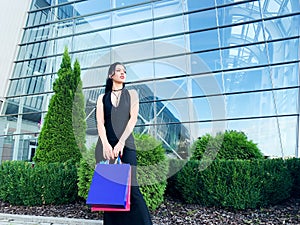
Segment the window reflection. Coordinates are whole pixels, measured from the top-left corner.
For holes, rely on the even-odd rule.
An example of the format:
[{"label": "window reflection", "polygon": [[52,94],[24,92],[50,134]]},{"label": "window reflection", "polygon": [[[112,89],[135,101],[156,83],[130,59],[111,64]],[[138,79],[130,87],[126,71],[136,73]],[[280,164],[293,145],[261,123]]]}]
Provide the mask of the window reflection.
[{"label": "window reflection", "polygon": [[258,1],[251,1],[253,2],[249,2],[220,8],[216,9],[218,10],[218,21],[221,26],[225,25],[229,25],[248,21],[256,20],[261,18],[260,12],[259,3]]},{"label": "window reflection", "polygon": [[171,0],[173,1],[168,0],[164,0],[162,1],[158,1],[153,3],[153,8],[154,18],[170,15],[182,12],[183,8],[182,1],[180,0]]},{"label": "window reflection", "polygon": [[127,8],[113,12],[112,15],[112,25],[119,25],[128,23],[132,23],[140,20],[141,17],[143,20],[152,19],[152,8],[150,4],[148,5],[139,6],[135,7]]},{"label": "window reflection", "polygon": [[222,59],[223,67],[227,69],[232,68],[248,67],[250,66],[267,64],[268,63],[268,59],[265,47],[265,44],[256,44],[258,45],[253,45],[249,46],[234,48],[223,50],[222,51]]},{"label": "window reflection", "polygon": [[273,40],[281,38],[296,36],[299,34],[299,29],[300,19],[300,15],[296,16],[290,17],[286,17],[272,20],[267,20],[264,22],[266,38],[268,40]]},{"label": "window reflection", "polygon": [[111,20],[110,13],[104,13],[102,14],[85,17],[75,19],[75,24],[76,24],[75,28],[76,32],[77,33],[94,30],[97,29],[103,29],[109,27],[110,23],[111,25]]},{"label": "window reflection", "polygon": [[112,44],[126,43],[129,42],[150,38],[153,36],[152,29],[152,24],[151,22],[147,22],[147,23],[138,24],[112,29]]},{"label": "window reflection", "polygon": [[236,26],[220,29],[220,34],[221,46],[224,47],[238,45],[249,44],[247,43],[263,42],[264,40],[263,27],[261,22],[257,22],[259,23],[253,23]]},{"label": "window reflection", "polygon": [[299,1],[289,0],[284,1],[270,0],[261,0],[262,10],[263,17],[271,17],[280,15],[289,14],[295,12],[300,12],[300,5]]},{"label": "window reflection", "polygon": [[76,2],[74,6],[74,8],[76,11],[77,15],[85,15],[101,11],[104,11],[110,9],[110,0],[101,0],[101,2],[98,0],[87,0],[89,1],[84,1]]}]

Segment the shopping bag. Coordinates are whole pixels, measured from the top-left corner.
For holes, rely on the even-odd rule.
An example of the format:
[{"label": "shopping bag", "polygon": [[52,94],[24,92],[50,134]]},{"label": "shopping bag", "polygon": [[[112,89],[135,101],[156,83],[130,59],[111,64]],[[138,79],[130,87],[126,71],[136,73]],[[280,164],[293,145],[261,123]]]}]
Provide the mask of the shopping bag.
[{"label": "shopping bag", "polygon": [[130,211],[130,204],[131,168],[129,164],[97,164],[95,169],[90,188],[86,202],[89,205],[91,205],[91,211]]}]

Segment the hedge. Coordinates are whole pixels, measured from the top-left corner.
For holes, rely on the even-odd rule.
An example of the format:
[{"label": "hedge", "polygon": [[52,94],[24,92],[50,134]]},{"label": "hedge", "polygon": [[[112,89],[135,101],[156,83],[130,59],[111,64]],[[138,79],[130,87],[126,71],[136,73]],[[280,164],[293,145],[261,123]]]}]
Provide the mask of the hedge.
[{"label": "hedge", "polygon": [[77,171],[76,166],[70,163],[53,163],[46,165],[38,165],[34,166],[30,163],[22,161],[5,161],[0,166],[0,199],[13,205],[22,205],[33,206],[47,204],[61,204],[73,202],[77,199]]},{"label": "hedge", "polygon": [[271,160],[215,160],[209,167],[204,170],[201,169],[203,161],[191,160],[179,171],[173,179],[175,179],[173,190],[179,192],[184,201],[188,203],[193,203],[211,206],[219,206],[237,209],[255,208],[270,205],[276,204],[289,198],[293,183],[293,179],[287,167],[287,162],[281,159],[273,159]]}]

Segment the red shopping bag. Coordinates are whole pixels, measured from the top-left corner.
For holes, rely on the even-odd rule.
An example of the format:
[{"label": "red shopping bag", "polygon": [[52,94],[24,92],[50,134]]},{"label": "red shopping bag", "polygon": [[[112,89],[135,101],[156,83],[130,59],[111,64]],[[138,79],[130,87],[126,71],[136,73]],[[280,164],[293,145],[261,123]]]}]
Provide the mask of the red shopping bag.
[{"label": "red shopping bag", "polygon": [[91,205],[91,211],[130,211],[130,204],[131,168],[129,164],[97,164],[92,180],[86,203]]}]

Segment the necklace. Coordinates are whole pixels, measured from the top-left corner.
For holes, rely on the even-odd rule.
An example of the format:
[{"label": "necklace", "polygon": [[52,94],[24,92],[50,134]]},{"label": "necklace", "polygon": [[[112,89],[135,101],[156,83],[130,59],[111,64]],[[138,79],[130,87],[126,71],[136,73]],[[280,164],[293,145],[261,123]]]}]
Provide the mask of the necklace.
[{"label": "necklace", "polygon": [[[116,98],[116,102],[115,106],[117,107],[119,105],[119,101],[121,94],[122,93],[118,94],[114,93],[116,92],[115,90],[111,92],[113,93],[113,94]],[[117,91],[121,91],[122,89],[118,90]]]},{"label": "necklace", "polygon": [[111,91],[115,92],[122,91],[123,90],[123,86],[122,88],[114,90]]}]

